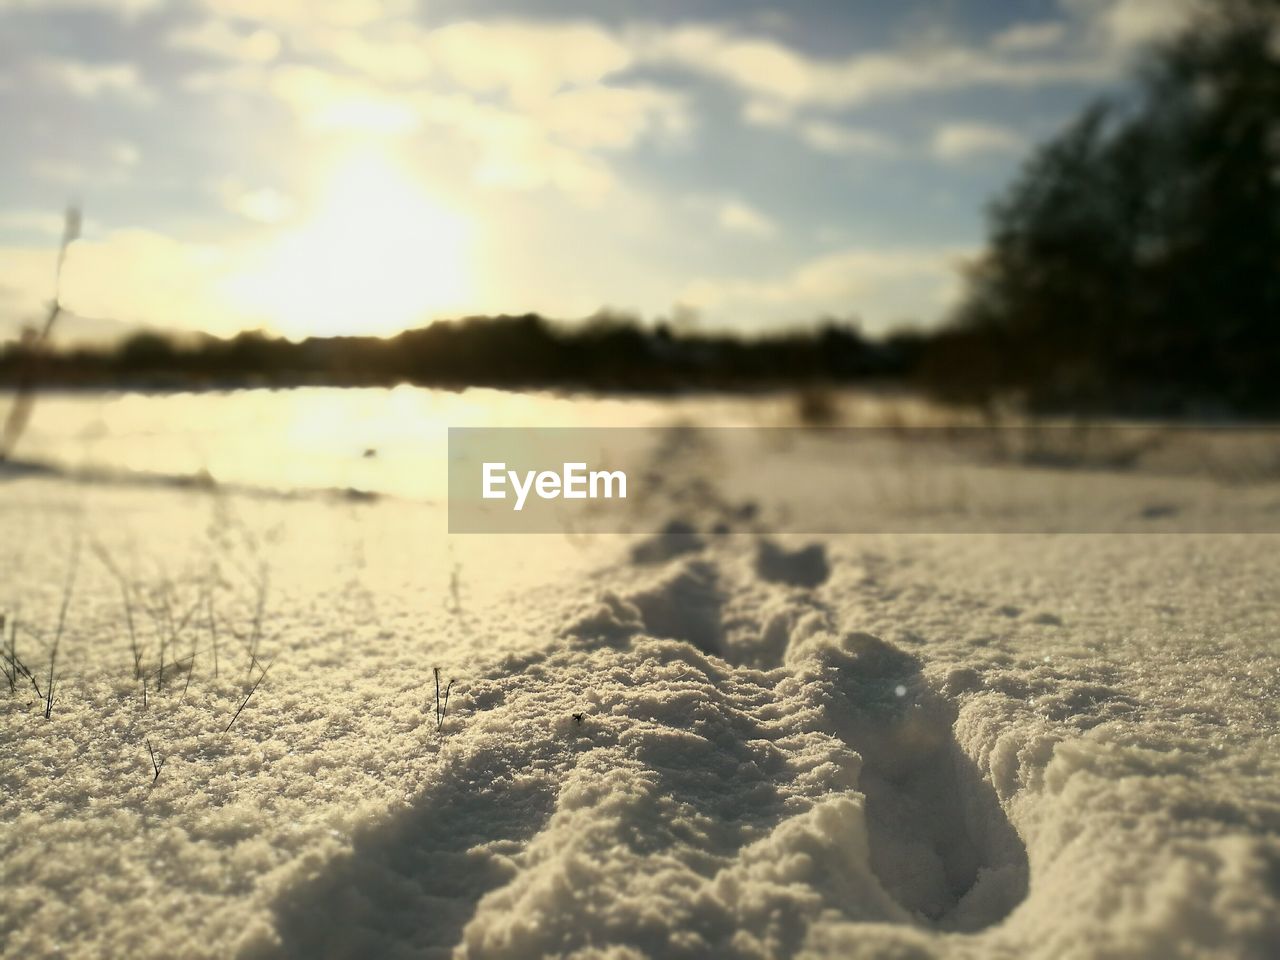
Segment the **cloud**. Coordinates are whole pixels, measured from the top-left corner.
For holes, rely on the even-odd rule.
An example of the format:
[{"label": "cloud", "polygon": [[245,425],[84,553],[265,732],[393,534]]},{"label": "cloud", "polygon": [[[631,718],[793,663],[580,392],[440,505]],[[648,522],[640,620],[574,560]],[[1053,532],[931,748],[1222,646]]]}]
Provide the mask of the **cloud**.
[{"label": "cloud", "polygon": [[280,50],[280,40],[274,32],[261,28],[243,32],[234,29],[224,21],[210,19],[193,26],[182,27],[170,33],[167,39],[170,46],[179,49],[193,50],[230,60],[264,63],[275,59]]},{"label": "cloud", "polygon": [[742,116],[744,122],[752,126],[777,128],[786,126],[793,121],[794,112],[791,106],[769,99],[753,99],[748,101],[743,105]]},{"label": "cloud", "polygon": [[599,154],[630,149],[641,137],[683,137],[691,123],[684,98],[655,88],[590,86],[559,93],[523,110],[499,105],[463,93],[422,95],[417,101],[423,122],[447,129],[478,150],[472,180],[483,186],[516,189],[555,188],[588,205],[597,203],[615,187],[615,178],[610,167]]},{"label": "cloud", "polygon": [[7,210],[0,212],[0,230],[22,233],[33,233],[52,237],[61,237],[65,227],[65,220],[63,215],[46,211],[26,210]]},{"label": "cloud", "polygon": [[629,67],[635,58],[621,39],[604,29],[587,23],[541,24],[512,21],[455,23],[432,31],[425,37],[426,51],[435,65],[463,88],[476,92],[503,91],[514,101],[521,104],[544,99],[564,88],[594,84]]},{"label": "cloud", "polygon": [[214,16],[286,26],[304,26],[319,24],[355,29],[390,19],[410,15],[415,9],[414,0],[200,0],[206,10]]},{"label": "cloud", "polygon": [[757,103],[749,108],[757,120],[767,120],[786,106],[848,107],[881,99],[915,93],[982,86],[1026,87],[1056,83],[1089,83],[1111,75],[1115,65],[1093,56],[1034,58],[1009,56],[998,50],[939,45],[933,48],[869,53],[842,59],[811,58],[772,40],[742,37],[716,26],[700,25],[667,30],[652,28],[633,32],[633,45],[641,60],[674,65],[716,78],[744,92]]},{"label": "cloud", "polygon": [[766,95],[776,101],[795,103],[813,99],[820,91],[822,66],[771,40],[737,37],[716,26],[689,26],[672,30],[649,28],[637,36],[638,49],[645,60],[674,63],[689,69],[708,74],[755,93]]},{"label": "cloud", "polygon": [[[771,38],[746,35],[717,24],[690,24],[673,27],[650,23],[616,30],[586,21],[535,21],[515,19],[457,22],[429,30],[407,15],[411,7],[399,0],[331,0],[319,4],[287,0],[203,0],[212,12],[287,31],[291,46],[311,54],[334,58],[374,79],[408,82],[437,74],[466,91],[481,94],[501,93],[518,106],[542,101],[567,88],[599,84],[639,65],[673,66],[727,83],[750,98],[743,115],[751,124],[780,125],[797,106],[848,107],[889,97],[982,86],[1028,87],[1046,84],[1092,83],[1113,76],[1118,64],[1097,49],[1082,47],[1059,51],[1069,33],[1067,21],[1018,24],[995,36],[988,47],[973,47],[941,42],[926,47],[870,52],[843,58],[816,58]],[[1117,43],[1151,36],[1185,22],[1185,12],[1196,0],[1062,0],[1071,19]],[[226,27],[216,33],[207,25],[182,34],[189,42],[250,58],[254,52]]]},{"label": "cloud", "polygon": [[449,128],[477,148],[478,153],[472,176],[474,181],[482,186],[524,190],[552,187],[588,204],[596,203],[612,190],[615,181],[609,166],[588,151],[567,147],[551,138],[546,127],[528,114],[488,104],[465,95],[431,96],[424,103],[425,117],[429,122]]},{"label": "cloud", "polygon": [[117,141],[108,145],[106,149],[106,155],[111,162],[121,168],[131,168],[137,165],[141,159],[141,152],[137,146],[127,141]]},{"label": "cloud", "polygon": [[[527,189],[551,185],[593,203],[610,190],[616,179],[602,154],[630,149],[645,138],[679,140],[694,127],[687,96],[627,76],[639,67],[672,66],[728,84],[744,96],[743,120],[752,125],[789,129],[812,150],[843,156],[892,157],[902,148],[885,134],[814,115],[890,97],[974,87],[1094,82],[1115,72],[1111,59],[1076,49],[1044,54],[1067,30],[1061,23],[1023,24],[998,36],[988,48],[938,42],[928,48],[871,52],[843,58],[814,57],[770,38],[748,36],[718,25],[698,24],[670,27],[650,23],[615,29],[584,21],[469,20],[430,29],[404,14],[404,4],[363,0],[347,5],[322,4],[314,17],[300,0],[204,0],[209,8],[268,28],[287,29],[291,51],[313,62],[284,64],[263,75],[249,70],[187,76],[188,86],[233,88],[249,95],[263,88],[290,106],[310,131],[408,135],[427,125],[450,128],[478,150],[474,178],[479,184]],[[1016,147],[1012,135],[966,125],[942,132],[934,148],[938,156],[950,161]],[[267,40],[255,51],[245,35],[203,26],[175,35],[174,42],[223,51],[248,69],[272,50]]]},{"label": "cloud", "polygon": [[427,46],[425,31],[415,23],[400,21],[372,24],[358,31],[312,24],[291,28],[289,36],[294,48],[325,56],[380,83],[395,84],[420,83],[433,74],[433,58]]},{"label": "cloud", "polygon": [[1167,40],[1188,28],[1200,14],[1212,9],[1212,0],[1060,0],[1062,10],[1075,22],[1087,41],[1110,58],[1118,70],[1130,60],[1135,52]]},{"label": "cloud", "polygon": [[37,178],[51,182],[83,188],[88,185],[120,184],[128,179],[132,170],[141,160],[141,153],[137,146],[127,141],[115,141],[104,144],[92,153],[93,162],[84,162],[47,155],[34,157],[28,167]]},{"label": "cloud", "polygon": [[852,248],[819,257],[776,279],[701,279],[687,286],[679,300],[713,317],[736,318],[757,323],[772,323],[810,319],[816,315],[848,316],[855,314],[865,319],[869,327],[883,329],[901,320],[933,320],[942,314],[954,301],[960,288],[958,264],[970,252],[959,248],[901,249]]},{"label": "cloud", "polygon": [[462,95],[448,99],[449,110],[435,113],[482,147],[482,159],[476,174],[477,182],[493,186],[524,187],[552,186],[590,204],[597,202],[615,185],[613,173],[597,152],[629,150],[641,137],[678,138],[686,134],[692,125],[684,98],[655,88],[590,86],[561,92],[526,110],[495,108]]},{"label": "cloud", "polygon": [[868,157],[886,157],[898,153],[898,145],[888,136],[872,130],[844,126],[829,122],[816,120],[800,124],[799,133],[803,141],[816,150],[829,153]]},{"label": "cloud", "polygon": [[685,98],[672,92],[648,86],[619,87],[592,85],[561,92],[530,108],[529,114],[542,124],[549,134],[569,145],[580,148],[618,150],[630,148],[644,135],[680,137],[688,132],[692,124]]},{"label": "cloud", "polygon": [[[650,23],[617,30],[586,21],[537,21],[514,19],[456,22],[430,30],[415,20],[408,0],[202,0],[212,14],[285,31],[296,50],[333,58],[376,79],[410,82],[438,73],[463,89],[477,93],[503,93],[516,105],[543,100],[566,88],[597,84],[641,64],[662,64],[709,76],[740,90],[750,98],[744,116],[751,123],[777,126],[794,106],[844,107],[913,93],[985,86],[1027,87],[1046,84],[1090,83],[1113,77],[1119,65],[1108,52],[1164,35],[1183,26],[1200,0],[1061,0],[1067,20],[1017,24],[996,35],[985,48],[939,42],[927,47],[870,52],[844,58],[816,58],[768,37],[747,35],[716,24],[690,24],[674,27]],[[266,37],[250,42],[217,20],[179,31],[186,45],[244,59],[264,59],[273,46]],[[1072,22],[1094,42],[1068,46]]]},{"label": "cloud", "polygon": [[1156,42],[1166,40],[1187,28],[1198,13],[1206,8],[1205,0],[1062,0],[1063,7],[1070,14],[1082,20],[1094,39],[1122,53]]},{"label": "cloud", "polygon": [[35,62],[36,73],[47,82],[83,99],[96,99],[107,93],[135,100],[149,99],[149,92],[143,84],[137,67],[130,63],[90,63],[67,59],[47,58]]},{"label": "cloud", "polygon": [[167,0],[0,0],[0,11],[9,10],[37,10],[46,11],[57,10],[100,11],[128,17],[132,17],[161,7]]},{"label": "cloud", "polygon": [[[247,62],[269,60],[275,49],[268,38],[275,29],[287,36],[292,50],[315,60],[337,61],[373,80],[390,83],[411,83],[435,76],[473,93],[502,93],[511,101],[524,104],[542,100],[564,89],[595,84],[631,66],[636,59],[622,36],[589,22],[540,22],[516,20],[462,21],[429,30],[412,17],[413,4],[386,0],[330,0],[326,4],[307,0],[204,0],[206,8],[218,18],[178,30],[171,38],[179,45],[204,50]],[[227,27],[226,17],[259,26],[246,37]]]},{"label": "cloud", "polygon": [[718,225],[726,231],[743,234],[758,238],[768,238],[776,233],[776,225],[767,216],[745,202],[738,200],[728,200],[720,205],[717,215]]},{"label": "cloud", "polygon": [[56,183],[71,184],[80,183],[88,178],[88,172],[81,163],[49,157],[38,157],[32,161],[30,168],[32,173],[40,179]]},{"label": "cloud", "polygon": [[1111,5],[1104,18],[1108,33],[1118,45],[1130,47],[1167,39],[1182,31],[1189,23],[1199,4],[1188,0],[1122,0]]},{"label": "cloud", "polygon": [[[237,67],[188,74],[182,82],[190,89],[255,97],[263,91],[289,106],[305,127],[313,132],[409,135],[427,126],[446,129],[476,150],[472,179],[481,185],[511,189],[555,188],[587,203],[595,203],[613,188],[616,178],[601,154],[630,150],[643,138],[679,143],[694,126],[685,96],[650,84],[605,82],[635,61],[620,36],[588,23],[464,22],[429,30],[409,20],[392,18],[358,30],[307,21],[289,30],[290,51],[325,55],[331,63],[289,63],[263,69],[223,35],[199,35],[199,43],[240,54]],[[286,2],[258,14],[259,22],[276,22],[301,13]],[[231,0],[211,0],[249,15],[258,10]],[[334,59],[349,69],[333,69]],[[178,42],[192,42],[195,38],[183,35]]]},{"label": "cloud", "polygon": [[[362,80],[311,66],[289,64],[273,68],[266,73],[266,88],[277,98],[291,107],[308,127],[316,131],[353,132],[369,135],[401,135],[414,131],[420,126],[421,117],[409,98],[386,93],[378,86]],[[232,82],[254,84],[253,73],[232,75]]]},{"label": "cloud", "polygon": [[236,179],[227,179],[214,184],[214,190],[225,209],[256,223],[271,225],[281,223],[294,212],[294,203],[290,197],[272,188],[247,188]]},{"label": "cloud", "polygon": [[943,125],[935,132],[932,143],[932,151],[937,158],[946,162],[962,162],[981,156],[996,154],[1015,154],[1027,149],[1027,141],[1014,131],[999,126],[973,122],[958,122]]},{"label": "cloud", "polygon": [[[240,327],[239,319],[233,315],[220,291],[229,261],[227,253],[215,247],[184,243],[150,230],[130,229],[112,231],[95,241],[80,240],[71,246],[63,274],[62,301],[69,311],[79,315],[161,326],[187,326],[215,331],[229,331]],[[0,289],[6,291],[2,321],[13,323],[38,315],[51,292],[55,253],[50,247],[11,247],[0,249]]]},{"label": "cloud", "polygon": [[1060,21],[1044,21],[1033,23],[1018,23],[997,34],[992,40],[992,46],[997,50],[1018,53],[1040,51],[1060,46],[1068,36],[1067,24]]},{"label": "cloud", "polygon": [[629,150],[641,137],[678,138],[686,134],[691,125],[684,97],[651,87],[609,87],[597,85],[561,91],[520,109],[501,105],[464,93],[395,94],[354,78],[332,74],[317,68],[290,65],[272,70],[267,86],[277,97],[291,106],[311,129],[319,131],[355,131],[393,135],[412,133],[425,124],[447,129],[478,150],[473,179],[480,185],[513,189],[552,187],[592,204],[612,189],[615,180],[609,167],[597,153]]}]

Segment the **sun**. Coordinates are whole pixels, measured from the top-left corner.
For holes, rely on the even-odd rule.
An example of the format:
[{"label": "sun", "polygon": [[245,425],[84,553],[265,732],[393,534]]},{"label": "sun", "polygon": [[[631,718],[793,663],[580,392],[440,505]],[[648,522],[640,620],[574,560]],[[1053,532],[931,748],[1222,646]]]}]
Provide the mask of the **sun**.
[{"label": "sun", "polygon": [[433,315],[461,310],[471,292],[471,224],[465,217],[441,203],[399,165],[383,154],[369,153],[347,158],[332,172],[315,213],[297,228],[285,233],[257,258],[257,263],[236,282],[234,292],[246,310],[265,319],[276,331],[291,337],[349,334],[388,335],[426,321]]}]

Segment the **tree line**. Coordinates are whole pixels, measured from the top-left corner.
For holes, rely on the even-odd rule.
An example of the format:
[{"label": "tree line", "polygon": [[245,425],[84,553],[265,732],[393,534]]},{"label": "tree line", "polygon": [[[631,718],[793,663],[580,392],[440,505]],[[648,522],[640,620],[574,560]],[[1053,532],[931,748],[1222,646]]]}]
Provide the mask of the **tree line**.
[{"label": "tree line", "polygon": [[750,337],[673,329],[663,322],[649,327],[629,317],[603,314],[578,323],[559,323],[535,314],[444,320],[388,338],[353,336],[309,338],[295,342],[251,331],[227,339],[205,336],[178,338],[152,332],[136,333],[115,347],[35,353],[18,344],[0,351],[0,383],[15,384],[35,364],[40,384],[73,387],[127,386],[150,389],[174,389],[317,385],[382,386],[402,383],[453,388],[488,386],[514,389],[547,387],[629,391],[668,391],[698,389],[750,389],[810,382],[839,383],[872,380],[903,380],[918,363],[919,339],[906,334],[879,340],[864,337],[853,323],[826,322],[815,328]]}]

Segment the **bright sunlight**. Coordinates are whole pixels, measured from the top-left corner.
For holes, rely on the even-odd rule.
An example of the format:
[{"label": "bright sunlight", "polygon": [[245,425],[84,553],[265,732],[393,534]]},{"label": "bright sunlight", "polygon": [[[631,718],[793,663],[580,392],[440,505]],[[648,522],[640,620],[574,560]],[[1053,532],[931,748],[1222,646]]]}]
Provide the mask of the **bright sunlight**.
[{"label": "bright sunlight", "polygon": [[293,337],[357,334],[388,335],[423,322],[434,314],[461,309],[471,290],[470,261],[471,225],[466,218],[444,206],[390,158],[377,152],[350,157],[336,168],[313,217],[278,240],[237,284],[233,295],[282,334]]}]

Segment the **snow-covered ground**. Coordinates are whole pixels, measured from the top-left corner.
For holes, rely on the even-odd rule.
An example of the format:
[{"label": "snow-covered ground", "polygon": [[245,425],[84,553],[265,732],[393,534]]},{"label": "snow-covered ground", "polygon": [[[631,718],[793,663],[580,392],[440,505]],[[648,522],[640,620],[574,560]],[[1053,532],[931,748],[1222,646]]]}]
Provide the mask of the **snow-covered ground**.
[{"label": "snow-covered ground", "polygon": [[[52,469],[10,470],[0,485],[0,604],[29,677],[0,688],[0,948],[4,956],[241,957],[1273,957],[1280,954],[1280,537],[1267,533],[1178,533],[1176,505],[1211,488],[1264,531],[1278,526],[1275,477],[1000,466],[1012,486],[1096,483],[1158,533],[938,533],[940,512],[964,507],[923,480],[892,508],[931,516],[915,533],[765,535],[771,518],[843,508],[838,482],[867,468],[830,445],[807,446],[806,485],[789,485],[740,465],[717,473],[723,506],[750,496],[756,510],[729,535],[705,535],[730,512],[672,501],[667,517],[700,532],[661,536],[448,536],[439,488],[444,423],[777,423],[775,401],[596,401],[399,391],[171,398],[70,398],[38,407],[25,452]],[[41,701],[61,618],[50,719]],[[450,693],[439,725],[434,668]],[[383,492],[281,496],[296,489]],[[120,482],[126,469],[164,482]]]}]

